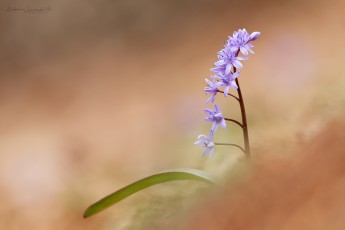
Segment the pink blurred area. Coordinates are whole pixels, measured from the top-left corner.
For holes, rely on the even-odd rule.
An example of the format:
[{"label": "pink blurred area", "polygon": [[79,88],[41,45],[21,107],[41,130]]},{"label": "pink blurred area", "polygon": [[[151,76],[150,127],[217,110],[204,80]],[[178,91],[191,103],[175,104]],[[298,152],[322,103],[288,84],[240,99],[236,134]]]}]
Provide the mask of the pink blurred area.
[{"label": "pink blurred area", "polygon": [[[220,175],[230,164],[220,153],[212,159],[201,159],[200,150],[192,145],[199,133],[207,131],[209,127],[203,120],[206,97],[203,92],[204,79],[210,75],[210,69],[228,35],[240,28],[261,32],[261,37],[254,44],[255,55],[245,62],[240,80],[246,103],[253,149],[285,148],[313,135],[330,120],[344,116],[345,109],[344,78],[345,3],[341,0],[323,1],[209,1],[160,1],[156,0],[142,1],[35,1],[1,1],[0,28],[0,203],[0,229],[107,229],[111,226],[125,226],[133,220],[137,200],[125,201],[111,211],[87,220],[81,218],[84,209],[97,199],[141,177],[155,172],[178,167],[192,167],[206,169]],[[236,117],[239,110],[220,97],[219,104]],[[22,8],[43,9],[42,12],[23,12]],[[234,140],[241,141],[240,132],[235,133]],[[224,132],[222,139],[228,138]]]}]

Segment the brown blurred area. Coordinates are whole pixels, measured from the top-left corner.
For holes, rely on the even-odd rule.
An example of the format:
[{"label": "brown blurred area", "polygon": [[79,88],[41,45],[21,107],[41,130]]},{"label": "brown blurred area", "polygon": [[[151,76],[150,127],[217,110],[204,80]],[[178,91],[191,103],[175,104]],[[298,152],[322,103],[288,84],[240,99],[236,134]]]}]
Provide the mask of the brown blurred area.
[{"label": "brown blurred area", "polygon": [[[194,192],[183,189],[188,183],[183,183],[180,190],[176,186],[151,188],[88,220],[81,219],[83,210],[91,203],[103,196],[139,178],[155,172],[180,167],[201,168],[221,177],[229,171],[240,155],[235,152],[230,155],[227,148],[219,148],[212,159],[201,159],[201,149],[192,145],[198,134],[208,132],[209,124],[203,121],[206,96],[203,92],[204,78],[210,75],[209,70],[228,35],[240,28],[262,32],[261,38],[254,43],[255,54],[246,61],[240,79],[247,110],[253,154],[262,154],[269,158],[288,155],[327,127],[330,120],[343,119],[345,110],[344,77],[345,4],[342,0],[298,1],[214,1],[206,0],[176,1],[140,0],[94,1],[35,1],[5,0],[0,3],[0,189],[0,229],[161,229],[165,222],[184,212],[178,210],[182,201],[188,203]],[[218,133],[218,140],[242,143],[241,131],[233,127]],[[217,102],[230,117],[239,118],[239,111],[235,103],[218,96]],[[23,12],[23,8],[42,9],[41,12]],[[188,194],[176,202],[176,194]]]},{"label": "brown blurred area", "polygon": [[327,129],[304,145],[290,157],[272,160],[254,159],[250,171],[245,179],[219,193],[212,196],[203,206],[199,206],[190,224],[182,229],[234,229],[239,230],[246,229],[271,230],[306,229],[321,230],[328,229],[339,230],[344,229],[345,223],[345,147],[344,121],[329,123]]}]

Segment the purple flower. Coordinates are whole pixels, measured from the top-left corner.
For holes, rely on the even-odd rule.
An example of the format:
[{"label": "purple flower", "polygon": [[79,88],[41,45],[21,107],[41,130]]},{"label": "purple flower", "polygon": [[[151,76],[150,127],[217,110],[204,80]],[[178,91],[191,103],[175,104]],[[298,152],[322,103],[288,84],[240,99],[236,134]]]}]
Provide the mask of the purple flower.
[{"label": "purple flower", "polygon": [[230,47],[225,47],[225,48],[218,52],[218,59],[219,59],[215,64],[214,63],[215,67],[211,69],[211,70],[217,74],[222,74],[226,75],[230,73],[231,72],[231,68],[234,67],[240,69],[243,67],[240,61],[248,59],[247,57],[240,57],[236,56],[236,52],[231,52]]},{"label": "purple flower", "polygon": [[212,137],[219,125],[223,128],[226,128],[226,123],[221,111],[217,105],[215,103],[215,110],[207,109],[206,109],[203,111],[209,115],[209,116],[205,118],[206,121],[213,122],[213,124],[210,132],[210,136],[212,136]]},{"label": "purple flower", "polygon": [[205,87],[204,90],[207,94],[211,94],[211,96],[207,101],[207,103],[211,101],[213,104],[216,95],[218,91],[218,89],[221,85],[221,83],[219,82],[214,81],[214,78],[215,77],[211,77],[211,78],[213,81],[211,81],[207,79],[205,79],[206,82],[208,86]]},{"label": "purple flower", "polygon": [[199,135],[198,138],[198,140],[193,144],[198,145],[204,147],[203,153],[202,154],[204,158],[207,154],[208,153],[211,158],[212,156],[214,151],[214,147],[215,145],[213,141],[213,137],[211,136],[210,138],[205,135]]},{"label": "purple flower", "polygon": [[240,72],[231,73],[231,71],[229,74],[225,75],[219,75],[220,82],[223,87],[224,85],[224,95],[226,98],[229,92],[230,87],[231,87],[237,90],[238,88],[237,83],[236,85],[235,79],[239,76]]},{"label": "purple flower", "polygon": [[248,55],[248,51],[249,52],[253,54],[255,53],[251,50],[251,48],[255,47],[248,42],[253,41],[260,37],[260,32],[253,32],[253,33],[249,35],[249,33],[245,30],[247,29],[238,29],[240,30],[234,32],[232,37],[229,36],[229,38],[226,46],[230,48],[231,52],[235,52],[236,53],[239,49],[243,55]]}]

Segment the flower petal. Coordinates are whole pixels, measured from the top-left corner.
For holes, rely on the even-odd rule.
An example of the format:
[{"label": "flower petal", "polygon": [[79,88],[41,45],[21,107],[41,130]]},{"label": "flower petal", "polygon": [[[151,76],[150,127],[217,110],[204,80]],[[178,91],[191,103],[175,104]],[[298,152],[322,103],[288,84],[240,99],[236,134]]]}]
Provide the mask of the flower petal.
[{"label": "flower petal", "polygon": [[226,98],[229,92],[230,87],[228,86],[224,88],[224,95]]},{"label": "flower petal", "polygon": [[211,148],[209,151],[209,157],[212,158],[214,152],[214,148]]},{"label": "flower petal", "polygon": [[248,52],[246,48],[242,46],[240,48],[241,53],[245,55],[248,55]]},{"label": "flower petal", "polygon": [[202,156],[205,157],[209,151],[209,149],[207,148],[205,148],[202,153]]},{"label": "flower petal", "polygon": [[226,122],[224,118],[223,118],[220,124],[220,125],[222,128],[226,128]]},{"label": "flower petal", "polygon": [[240,72],[241,71],[237,71],[233,74],[232,75],[232,80],[234,80],[239,76]]},{"label": "flower petal", "polygon": [[243,68],[243,65],[237,60],[236,59],[233,63],[233,64],[235,67],[241,69],[239,68]]},{"label": "flower petal", "polygon": [[213,112],[213,110],[209,109],[204,109],[204,112],[210,114],[210,116]]},{"label": "flower petal", "polygon": [[213,103],[215,99],[216,94],[214,94],[210,97],[209,97],[207,101],[206,100],[207,103],[212,102]]},{"label": "flower petal", "polygon": [[198,140],[193,143],[196,145],[203,145],[203,141],[202,140]]},{"label": "flower petal", "polygon": [[231,87],[237,90],[238,88],[238,87],[235,81],[231,81]]},{"label": "flower petal", "polygon": [[236,46],[234,45],[230,47],[230,51],[233,52],[237,52],[239,48],[236,44]]},{"label": "flower petal", "polygon": [[260,32],[254,32],[250,35],[249,40],[249,41],[253,41],[259,38],[260,34]]},{"label": "flower petal", "polygon": [[221,112],[218,105],[216,103],[215,106],[215,110],[218,114],[219,113]]},{"label": "flower petal", "polygon": [[232,65],[230,62],[228,65],[227,63],[225,70],[225,74],[228,75],[231,71]]},{"label": "flower petal", "polygon": [[218,124],[215,122],[214,122],[211,129],[212,133],[214,134],[218,127]]}]

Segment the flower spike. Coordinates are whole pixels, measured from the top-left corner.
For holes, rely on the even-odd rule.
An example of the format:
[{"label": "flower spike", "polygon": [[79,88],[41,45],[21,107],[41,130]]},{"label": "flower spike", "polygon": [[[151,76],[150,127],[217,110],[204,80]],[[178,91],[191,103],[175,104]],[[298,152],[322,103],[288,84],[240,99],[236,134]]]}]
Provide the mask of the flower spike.
[{"label": "flower spike", "polygon": [[[238,76],[240,75],[240,71],[243,67],[241,61],[249,59],[248,58],[249,53],[254,54],[252,48],[254,47],[250,42],[257,40],[260,36],[260,32],[254,32],[250,35],[246,29],[240,29],[237,31],[233,32],[232,36],[229,36],[227,42],[225,43],[224,48],[217,52],[218,56],[218,60],[214,63],[214,67],[210,70],[215,73],[209,78],[212,80],[205,79],[207,85],[204,89],[205,93],[212,95],[206,100],[213,103],[218,92],[223,93],[226,98],[229,95],[236,99],[239,103],[242,117],[242,123],[232,118],[224,118],[220,108],[215,103],[215,109],[206,109],[203,111],[209,115],[205,119],[205,120],[213,123],[211,128],[209,137],[203,135],[199,135],[198,140],[195,144],[204,146],[203,156],[208,155],[212,156],[215,145],[225,145],[237,147],[244,151],[246,157],[250,158],[250,150],[246,115],[242,93],[239,85]],[[244,148],[236,144],[224,143],[214,143],[213,140],[215,132],[219,126],[226,129],[226,121],[230,121],[239,125],[243,129],[244,144]],[[238,96],[235,96],[229,92],[231,88],[237,90]],[[240,57],[239,54],[245,55]]]}]

